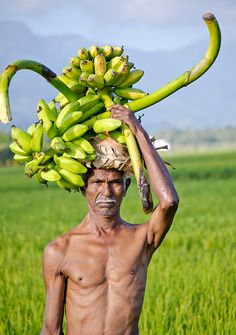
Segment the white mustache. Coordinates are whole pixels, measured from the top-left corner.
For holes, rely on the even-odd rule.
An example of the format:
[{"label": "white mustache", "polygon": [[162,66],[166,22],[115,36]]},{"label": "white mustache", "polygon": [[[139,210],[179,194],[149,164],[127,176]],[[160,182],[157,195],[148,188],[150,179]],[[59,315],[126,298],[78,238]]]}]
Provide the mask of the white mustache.
[{"label": "white mustache", "polygon": [[106,198],[107,199],[102,198],[100,198],[96,200],[96,204],[105,203],[114,203],[115,205],[116,201],[117,200]]}]

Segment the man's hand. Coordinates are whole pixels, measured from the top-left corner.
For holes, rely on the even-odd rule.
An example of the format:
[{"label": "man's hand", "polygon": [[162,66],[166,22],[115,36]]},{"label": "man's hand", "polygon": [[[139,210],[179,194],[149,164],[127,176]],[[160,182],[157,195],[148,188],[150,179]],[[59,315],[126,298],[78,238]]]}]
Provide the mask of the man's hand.
[{"label": "man's hand", "polygon": [[107,109],[111,111],[111,117],[117,119],[118,119],[127,124],[133,133],[134,135],[136,132],[138,127],[140,127],[140,123],[139,122],[132,111],[128,109],[121,105],[116,104],[116,105],[111,106]]}]

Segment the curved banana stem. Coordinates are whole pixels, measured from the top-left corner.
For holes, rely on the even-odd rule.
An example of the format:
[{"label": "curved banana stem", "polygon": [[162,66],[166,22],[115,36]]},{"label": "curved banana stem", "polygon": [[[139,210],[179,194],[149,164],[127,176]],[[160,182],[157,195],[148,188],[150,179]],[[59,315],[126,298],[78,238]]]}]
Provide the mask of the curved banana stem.
[{"label": "curved banana stem", "polygon": [[203,16],[203,20],[204,20],[208,28],[210,37],[208,48],[204,57],[199,63],[190,70],[186,72],[174,80],[170,82],[161,88],[146,96],[128,103],[124,106],[135,112],[148,107],[164,99],[179,89],[188,85],[197,79],[205,73],[211,66],[214,62],[217,56],[220,49],[221,39],[221,34],[219,26],[214,14],[208,13]]},{"label": "curved banana stem", "polygon": [[8,123],[11,119],[10,105],[9,100],[9,95],[8,93],[10,82],[15,73],[20,70],[25,69],[33,71],[39,74],[46,79],[49,83],[60,91],[70,102],[77,101],[77,95],[65,84],[60,80],[54,72],[44,65],[38,62],[30,60],[19,60],[7,66],[7,68],[1,73],[0,78],[0,121],[4,123]]},{"label": "curved banana stem", "polygon": [[125,137],[126,144],[129,154],[131,160],[132,166],[137,183],[143,209],[146,214],[150,213],[153,209],[153,204],[151,192],[149,183],[148,183],[144,174],[144,170],[140,154],[140,150],[139,149],[135,138],[132,132],[129,127],[125,124],[123,122],[122,127],[122,131]]}]

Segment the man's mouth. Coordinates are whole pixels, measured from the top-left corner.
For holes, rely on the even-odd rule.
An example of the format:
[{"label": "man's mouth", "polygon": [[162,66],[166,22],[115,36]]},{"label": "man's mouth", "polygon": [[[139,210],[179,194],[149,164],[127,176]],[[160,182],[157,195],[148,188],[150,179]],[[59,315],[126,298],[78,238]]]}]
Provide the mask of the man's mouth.
[{"label": "man's mouth", "polygon": [[97,199],[96,204],[102,207],[109,207],[109,208],[114,206],[116,203],[116,201],[112,199],[108,200],[110,199],[105,200],[101,199],[102,200],[98,200]]}]

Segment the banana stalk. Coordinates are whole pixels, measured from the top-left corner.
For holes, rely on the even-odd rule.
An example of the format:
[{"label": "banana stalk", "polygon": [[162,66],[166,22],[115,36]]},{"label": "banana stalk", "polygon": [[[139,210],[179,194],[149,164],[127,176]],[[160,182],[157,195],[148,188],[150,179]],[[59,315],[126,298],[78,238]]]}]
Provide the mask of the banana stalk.
[{"label": "banana stalk", "polygon": [[7,68],[1,73],[0,80],[0,121],[4,123],[8,123],[12,119],[11,116],[9,98],[8,90],[9,90],[10,81],[17,71],[24,69],[30,70],[35,72],[39,74],[43,77],[53,86],[57,89],[71,102],[78,100],[77,94],[72,91],[69,87],[60,80],[54,72],[44,65],[38,62],[30,60],[19,60],[7,66]]},{"label": "banana stalk", "polygon": [[203,20],[204,20],[208,28],[210,37],[209,42],[208,48],[205,55],[201,61],[191,69],[180,76],[174,80],[170,82],[161,88],[146,96],[126,104],[124,106],[135,112],[148,107],[164,99],[181,88],[186,86],[196,80],[206,72],[211,66],[214,62],[218,54],[220,48],[221,40],[221,34],[219,26],[214,14],[208,13],[203,16]]},{"label": "banana stalk", "polygon": [[132,132],[129,127],[125,124],[123,122],[122,127],[122,131],[125,138],[126,145],[128,150],[132,165],[137,184],[141,199],[142,206],[144,211],[146,214],[150,213],[153,209],[153,204],[151,192],[150,187],[148,183],[144,174],[144,169],[141,158],[139,149],[135,138]]}]

